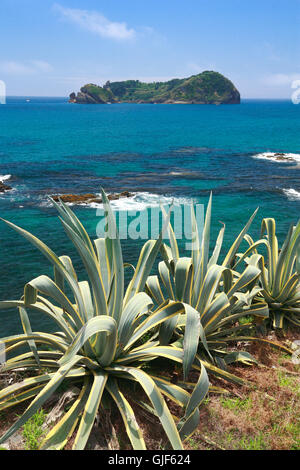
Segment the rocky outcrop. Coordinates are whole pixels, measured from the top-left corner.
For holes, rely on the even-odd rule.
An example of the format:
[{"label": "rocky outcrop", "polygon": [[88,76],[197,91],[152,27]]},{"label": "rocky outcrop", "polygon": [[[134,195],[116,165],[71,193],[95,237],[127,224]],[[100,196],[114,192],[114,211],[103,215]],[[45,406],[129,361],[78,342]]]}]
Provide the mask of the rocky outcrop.
[{"label": "rocky outcrop", "polygon": [[[57,202],[60,200],[66,203],[69,203],[77,205],[86,204],[96,203],[101,204],[103,199],[101,197],[91,193],[86,194],[77,195],[75,194],[53,195],[52,199]],[[109,200],[117,200],[121,198],[128,198],[134,195],[127,191],[123,191],[123,192],[115,194],[110,194],[107,196]]]},{"label": "rocky outcrop", "polygon": [[3,193],[7,191],[12,190],[12,187],[9,186],[0,181],[0,193]]},{"label": "rocky outcrop", "polygon": [[82,104],[102,104],[125,103],[174,104],[240,104],[240,93],[232,82],[218,72],[210,71],[205,71],[203,73],[182,79],[175,79],[165,82],[143,83],[138,80],[130,80],[119,82],[107,82],[103,87],[93,84],[88,84],[82,87],[80,91],[76,95],[74,92],[70,94],[70,102]]},{"label": "rocky outcrop", "polygon": [[290,156],[289,156],[284,153],[277,153],[273,154],[267,155],[265,157],[273,160],[285,162],[294,162],[294,159]]}]

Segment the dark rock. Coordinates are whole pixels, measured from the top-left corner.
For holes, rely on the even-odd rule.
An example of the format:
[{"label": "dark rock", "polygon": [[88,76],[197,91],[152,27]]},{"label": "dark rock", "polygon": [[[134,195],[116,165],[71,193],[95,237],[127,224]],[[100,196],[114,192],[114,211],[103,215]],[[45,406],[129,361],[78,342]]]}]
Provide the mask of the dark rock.
[{"label": "dark rock", "polygon": [[0,182],[0,193],[3,193],[7,191],[12,190],[12,187],[9,186],[4,184],[5,183]]},{"label": "dark rock", "polygon": [[[79,204],[85,204],[96,203],[100,204],[102,203],[102,199],[101,197],[91,193],[86,193],[88,194],[74,195],[75,194],[54,195],[52,197],[52,199],[57,202],[61,200],[66,203]],[[122,191],[124,192],[114,194],[110,194],[107,196],[109,200],[117,200],[121,198],[125,198],[132,197],[131,193],[127,191]]]}]

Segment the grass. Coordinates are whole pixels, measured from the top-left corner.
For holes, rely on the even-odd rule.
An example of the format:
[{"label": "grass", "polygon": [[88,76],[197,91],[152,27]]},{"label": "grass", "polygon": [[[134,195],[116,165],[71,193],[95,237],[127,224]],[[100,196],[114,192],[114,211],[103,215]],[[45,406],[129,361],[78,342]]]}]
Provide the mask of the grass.
[{"label": "grass", "polygon": [[299,382],[299,378],[298,377],[296,378],[287,374],[282,371],[277,371],[279,384],[282,387],[286,387],[296,392],[297,395],[300,396]]},{"label": "grass", "polygon": [[245,410],[249,409],[252,405],[252,401],[250,397],[244,399],[236,398],[221,398],[221,402],[224,408],[226,408],[232,410],[236,413],[239,413],[240,410]]},{"label": "grass", "polygon": [[234,438],[234,436],[230,436],[230,438],[227,437],[228,442],[234,443],[233,444],[233,448],[236,450],[265,450],[268,448],[264,439],[263,433],[259,433],[257,436],[251,437],[250,437],[246,435],[242,435],[242,437],[238,438]]},{"label": "grass", "polygon": [[22,434],[25,442],[25,450],[38,450],[41,438],[44,433],[43,426],[46,416],[46,412],[42,409],[34,414],[24,425]]},{"label": "grass", "polygon": [[212,385],[219,385],[226,388],[230,392],[230,396],[211,394],[201,408],[200,426],[197,431],[186,443],[186,448],[193,450],[212,450],[216,449],[235,450],[300,450],[300,431],[299,366],[292,363],[290,356],[272,348],[253,343],[249,348],[249,352],[256,358],[261,366],[250,367],[239,365],[231,366],[230,371],[256,385],[253,389],[242,388],[234,385],[229,385],[216,381]]}]

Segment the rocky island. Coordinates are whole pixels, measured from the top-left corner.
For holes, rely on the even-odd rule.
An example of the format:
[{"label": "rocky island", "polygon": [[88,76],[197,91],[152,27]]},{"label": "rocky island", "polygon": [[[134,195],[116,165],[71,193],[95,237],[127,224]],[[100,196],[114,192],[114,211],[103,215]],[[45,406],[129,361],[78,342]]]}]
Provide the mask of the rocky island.
[{"label": "rocky island", "polygon": [[89,104],[139,103],[189,104],[240,104],[240,94],[232,82],[221,74],[213,71],[205,71],[203,73],[182,79],[175,79],[165,82],[144,83],[137,80],[131,80],[115,82],[108,81],[103,87],[93,84],[88,84],[82,87],[79,93],[70,93],[70,103]]}]

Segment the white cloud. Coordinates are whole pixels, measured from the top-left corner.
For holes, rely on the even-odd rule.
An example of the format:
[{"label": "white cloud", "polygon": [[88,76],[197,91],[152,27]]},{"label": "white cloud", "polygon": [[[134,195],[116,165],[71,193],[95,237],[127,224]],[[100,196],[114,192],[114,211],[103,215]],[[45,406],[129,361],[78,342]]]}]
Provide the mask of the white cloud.
[{"label": "white cloud", "polygon": [[291,86],[294,81],[300,79],[300,74],[292,73],[294,74],[287,74],[279,73],[277,74],[270,75],[268,76],[263,78],[263,83],[269,86]]},{"label": "white cloud", "polygon": [[34,60],[32,61],[31,62],[32,66],[37,70],[35,71],[48,72],[53,70],[53,69],[51,65],[47,62],[38,60]]},{"label": "white cloud", "polygon": [[44,61],[36,60],[32,60],[28,61],[21,62],[15,61],[6,61],[0,62],[0,71],[7,74],[14,75],[33,75],[33,74],[49,72],[52,70],[52,66],[48,63]]},{"label": "white cloud", "polygon": [[82,28],[93,33],[105,38],[108,38],[120,40],[128,40],[134,38],[136,34],[136,30],[129,28],[125,22],[112,22],[99,12],[77,9],[66,8],[58,4],[54,4],[54,9],[60,14],[61,18],[76,24]]}]

